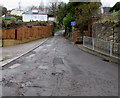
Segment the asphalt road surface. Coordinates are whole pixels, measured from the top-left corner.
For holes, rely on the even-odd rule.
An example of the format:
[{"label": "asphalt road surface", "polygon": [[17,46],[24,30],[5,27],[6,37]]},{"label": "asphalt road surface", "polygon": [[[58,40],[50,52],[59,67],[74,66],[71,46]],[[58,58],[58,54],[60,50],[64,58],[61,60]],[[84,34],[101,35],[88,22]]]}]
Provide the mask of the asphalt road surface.
[{"label": "asphalt road surface", "polygon": [[77,47],[68,40],[61,36],[62,30],[61,32],[57,32],[54,37],[49,38],[45,43],[38,48],[29,53],[15,61],[7,65],[3,68],[2,76],[3,76],[2,80],[3,84],[2,91],[3,96],[117,96],[118,94],[118,65],[114,63],[110,62],[105,62],[103,59],[85,52],[84,52]]}]

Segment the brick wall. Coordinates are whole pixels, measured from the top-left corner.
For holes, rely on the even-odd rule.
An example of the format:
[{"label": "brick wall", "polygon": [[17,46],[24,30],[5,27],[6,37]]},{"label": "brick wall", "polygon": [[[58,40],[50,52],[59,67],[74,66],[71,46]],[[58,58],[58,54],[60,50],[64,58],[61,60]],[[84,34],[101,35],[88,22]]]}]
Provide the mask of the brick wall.
[{"label": "brick wall", "polygon": [[79,37],[78,30],[77,30],[75,31],[74,32],[74,40],[73,38],[74,42],[77,42]]}]

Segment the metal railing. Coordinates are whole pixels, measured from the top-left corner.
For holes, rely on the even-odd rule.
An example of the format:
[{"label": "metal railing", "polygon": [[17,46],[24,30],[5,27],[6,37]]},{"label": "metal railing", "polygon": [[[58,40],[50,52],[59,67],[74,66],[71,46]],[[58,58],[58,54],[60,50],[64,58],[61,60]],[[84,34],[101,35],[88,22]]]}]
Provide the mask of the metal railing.
[{"label": "metal railing", "polygon": [[120,52],[119,47],[120,49],[120,44],[118,43],[113,42],[109,41],[106,41],[102,39],[94,38],[86,36],[84,36],[83,39],[83,46],[84,46],[91,49],[102,53],[116,58],[120,58]]}]

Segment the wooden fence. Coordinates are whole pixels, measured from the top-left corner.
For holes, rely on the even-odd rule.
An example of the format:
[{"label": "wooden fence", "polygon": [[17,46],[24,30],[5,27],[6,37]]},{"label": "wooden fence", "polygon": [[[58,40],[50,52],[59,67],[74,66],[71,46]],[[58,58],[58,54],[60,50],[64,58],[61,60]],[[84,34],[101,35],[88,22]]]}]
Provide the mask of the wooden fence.
[{"label": "wooden fence", "polygon": [[34,38],[42,38],[47,37],[52,35],[52,27],[50,26],[33,26],[31,27],[23,27],[15,29],[9,29],[1,30],[0,33],[1,37],[0,35],[0,39],[5,39],[20,40]]}]

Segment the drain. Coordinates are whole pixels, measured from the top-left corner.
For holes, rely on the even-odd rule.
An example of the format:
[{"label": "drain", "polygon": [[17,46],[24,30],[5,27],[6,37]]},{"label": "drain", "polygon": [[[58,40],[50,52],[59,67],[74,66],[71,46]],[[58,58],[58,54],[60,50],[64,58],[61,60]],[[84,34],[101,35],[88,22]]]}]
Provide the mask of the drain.
[{"label": "drain", "polygon": [[107,59],[103,59],[104,60],[102,61],[109,62],[111,61]]}]

